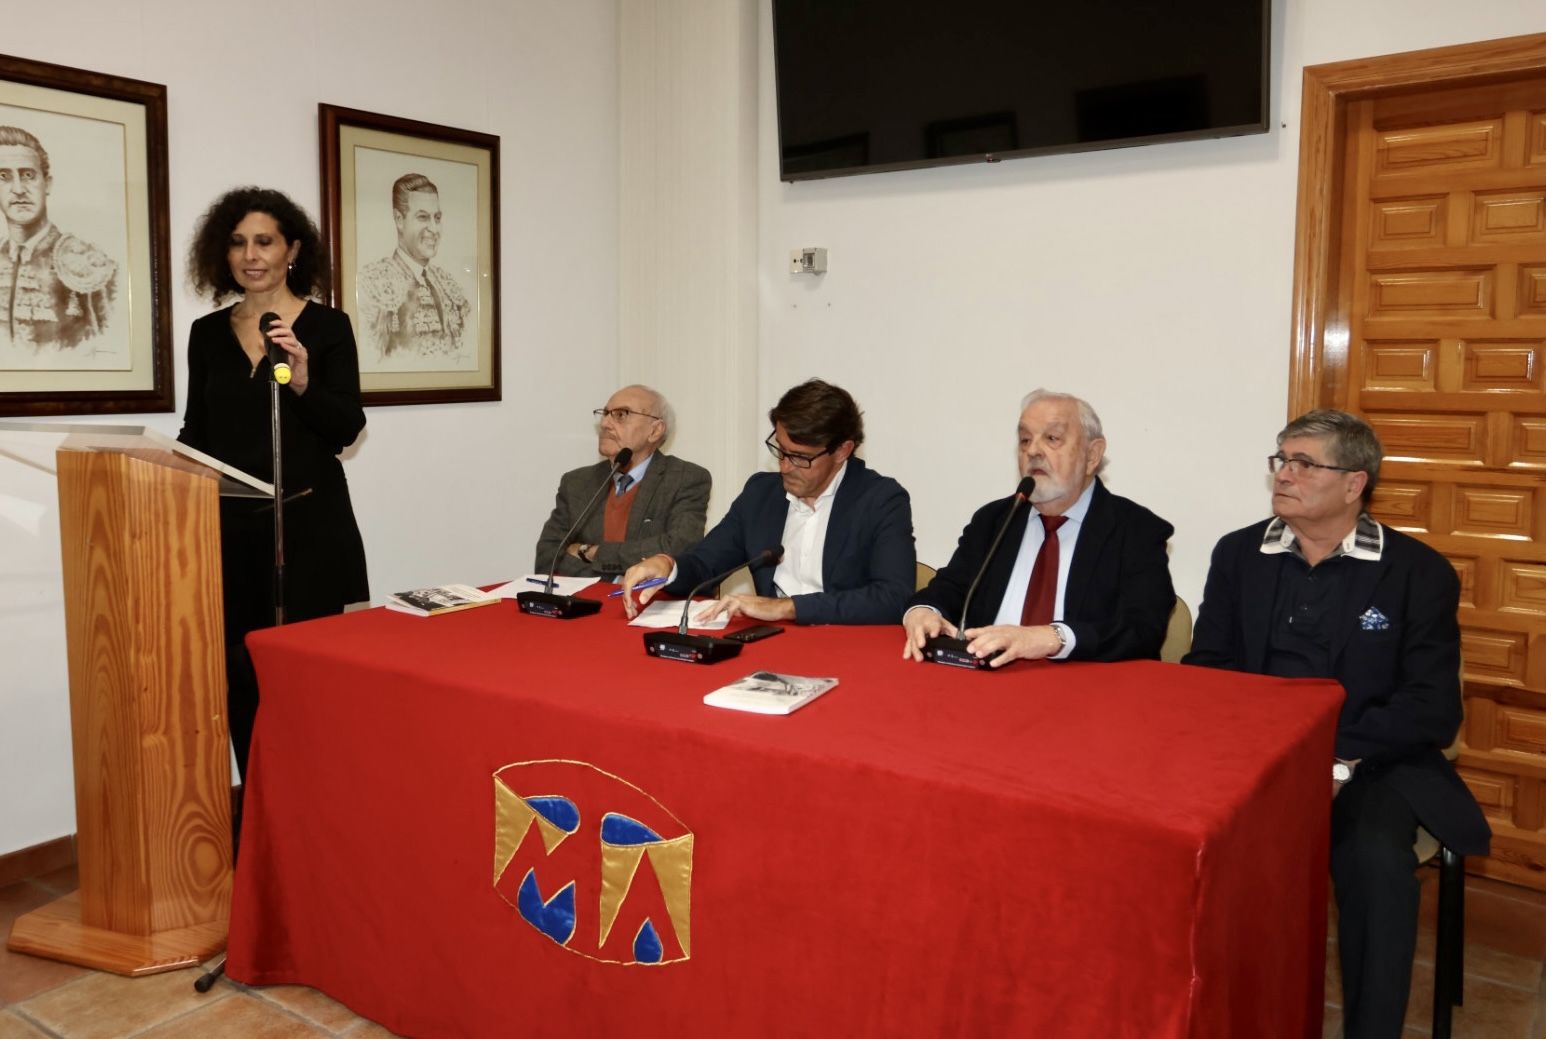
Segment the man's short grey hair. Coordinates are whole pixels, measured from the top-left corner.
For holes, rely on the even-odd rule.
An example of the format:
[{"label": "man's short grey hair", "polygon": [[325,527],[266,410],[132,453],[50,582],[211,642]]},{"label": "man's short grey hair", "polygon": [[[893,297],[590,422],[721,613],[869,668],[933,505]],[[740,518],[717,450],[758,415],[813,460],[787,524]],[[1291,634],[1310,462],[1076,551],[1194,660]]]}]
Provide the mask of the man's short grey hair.
[{"label": "man's short grey hair", "polygon": [[650,398],[649,413],[657,417],[665,425],[665,431],[661,443],[662,448],[669,441],[675,427],[675,421],[674,410],[665,396],[657,390],[647,385],[637,384],[632,387],[642,391]]},{"label": "man's short grey hair", "polygon": [[1368,474],[1368,479],[1362,493],[1363,503],[1367,505],[1377,484],[1383,452],[1382,446],[1372,427],[1358,416],[1339,410],[1317,409],[1306,413],[1290,422],[1276,437],[1279,448],[1289,438],[1313,438],[1325,440],[1332,464]]},{"label": "man's short grey hair", "polygon": [[0,126],[0,146],[12,146],[29,148],[37,155],[41,173],[45,180],[50,176],[50,168],[48,154],[38,139],[31,133],[17,126]]},{"label": "man's short grey hair", "polygon": [[1033,404],[1045,400],[1059,400],[1072,402],[1077,406],[1080,422],[1086,441],[1104,439],[1101,421],[1092,406],[1084,400],[1068,393],[1037,388],[1025,396],[1021,403],[1020,409],[1022,413]]}]

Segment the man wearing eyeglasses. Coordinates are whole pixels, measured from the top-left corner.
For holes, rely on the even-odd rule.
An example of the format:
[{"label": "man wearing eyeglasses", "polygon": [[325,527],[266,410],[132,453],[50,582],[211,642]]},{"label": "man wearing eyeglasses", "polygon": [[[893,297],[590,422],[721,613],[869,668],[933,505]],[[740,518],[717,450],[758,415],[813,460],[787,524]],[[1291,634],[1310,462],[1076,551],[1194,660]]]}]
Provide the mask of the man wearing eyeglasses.
[{"label": "man wearing eyeglasses", "polygon": [[1417,930],[1419,893],[1413,844],[1420,824],[1458,855],[1486,855],[1491,834],[1479,807],[1442,752],[1457,734],[1461,716],[1458,579],[1452,565],[1431,547],[1371,519],[1366,510],[1378,477],[1383,450],[1372,428],[1351,413],[1317,409],[1291,422],[1277,437],[1278,451],[1269,457],[1273,518],[1224,536],[1214,551],[1187,663],[1277,676],[1337,678],[1346,690],[1332,762],[1331,869],[1337,904],[1346,1037],[1399,1037],[1407,1006]]},{"label": "man wearing eyeglasses", "polygon": [[845,390],[814,378],[787,391],[768,415],[774,427],[765,444],[779,462],[778,473],[754,473],[721,522],[697,545],[683,554],[660,553],[629,569],[622,579],[625,608],[631,618],[657,591],[642,591],[635,605],[632,589],[646,578],[671,578],[665,591],[680,595],[772,546],[784,546],[780,563],[751,570],[756,593],[725,596],[699,619],[743,615],[760,620],[818,624],[879,624],[896,622],[914,585],[916,563],[909,494],[896,481],[875,472],[853,454],[864,438],[861,410]]},{"label": "man wearing eyeglasses", "polygon": [[[999,499],[979,509],[964,529],[953,557],[927,587],[914,596],[904,618],[904,657],[921,662],[926,641],[936,635],[956,636],[962,609],[969,608],[962,636],[970,652],[997,668],[1018,659],[1120,660],[1158,657],[1175,599],[1166,553],[1172,525],[1139,504],[1110,493],[1097,475],[1103,464],[1106,444],[1099,417],[1088,403],[1072,395],[1037,389],[1023,398],[1017,432],[1021,476],[1035,479],[1029,507],[1016,512],[995,552],[991,547],[1015,499]],[[968,607],[964,601],[978,572],[983,575]]]},{"label": "man wearing eyeglasses", "polygon": [[598,421],[598,451],[604,460],[569,472],[561,478],[554,509],[544,526],[535,550],[535,570],[546,573],[564,535],[604,481],[618,452],[627,447],[633,450],[630,470],[616,476],[602,507],[593,509],[559,558],[557,573],[566,576],[615,576],[643,558],[661,552],[679,552],[698,541],[704,533],[712,478],[705,468],[661,452],[672,431],[675,415],[665,396],[647,386],[633,385],[619,389],[595,415]]}]

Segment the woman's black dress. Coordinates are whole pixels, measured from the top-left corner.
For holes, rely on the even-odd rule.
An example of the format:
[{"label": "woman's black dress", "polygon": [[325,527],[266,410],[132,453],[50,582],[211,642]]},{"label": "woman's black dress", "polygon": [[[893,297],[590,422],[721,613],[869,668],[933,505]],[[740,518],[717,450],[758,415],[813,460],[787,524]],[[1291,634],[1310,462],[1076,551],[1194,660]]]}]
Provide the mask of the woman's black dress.
[{"label": "woman's black dress", "polygon": [[[340,613],[347,604],[369,599],[364,549],[338,454],[355,441],[366,423],[360,397],[356,342],[346,313],[309,301],[291,327],[308,355],[308,386],[304,395],[280,388],[285,501],[285,619],[287,623]],[[268,359],[253,368],[232,328],[230,307],[201,318],[193,324],[188,342],[189,392],[180,440],[266,482],[273,477]],[[225,498],[221,502],[222,550],[229,723],[240,771],[244,776],[259,692],[243,639],[249,631],[274,625],[272,500]]]}]

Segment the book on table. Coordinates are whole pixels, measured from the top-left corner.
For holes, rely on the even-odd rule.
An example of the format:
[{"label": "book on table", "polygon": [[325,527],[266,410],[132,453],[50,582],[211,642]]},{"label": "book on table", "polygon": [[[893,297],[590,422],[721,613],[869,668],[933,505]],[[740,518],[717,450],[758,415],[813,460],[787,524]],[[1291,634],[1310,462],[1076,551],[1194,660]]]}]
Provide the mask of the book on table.
[{"label": "book on table", "polygon": [[770,715],[787,715],[811,702],[838,684],[838,679],[829,677],[809,677],[757,671],[707,694],[704,698],[704,704],[730,709]]},{"label": "book on table", "polygon": [[419,616],[432,616],[474,608],[501,602],[501,597],[468,585],[454,584],[401,592],[390,595],[385,604],[387,609]]}]

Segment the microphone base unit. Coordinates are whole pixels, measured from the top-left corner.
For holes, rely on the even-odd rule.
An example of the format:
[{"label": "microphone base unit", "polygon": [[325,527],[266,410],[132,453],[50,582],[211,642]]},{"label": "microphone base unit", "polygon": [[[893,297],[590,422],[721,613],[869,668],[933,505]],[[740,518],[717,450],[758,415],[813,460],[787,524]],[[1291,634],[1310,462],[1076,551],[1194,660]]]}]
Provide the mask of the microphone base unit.
[{"label": "microphone base unit", "polygon": [[940,664],[975,670],[993,670],[989,662],[991,657],[979,658],[967,650],[968,640],[941,635],[928,638],[922,651],[925,659]]},{"label": "microphone base unit", "polygon": [[657,631],[645,633],[643,637],[647,653],[658,658],[692,663],[709,664],[732,658],[738,655],[742,648],[740,643],[712,636]]},{"label": "microphone base unit", "polygon": [[603,605],[599,600],[539,591],[522,591],[516,597],[518,607],[522,612],[536,616],[567,620],[597,614]]}]

